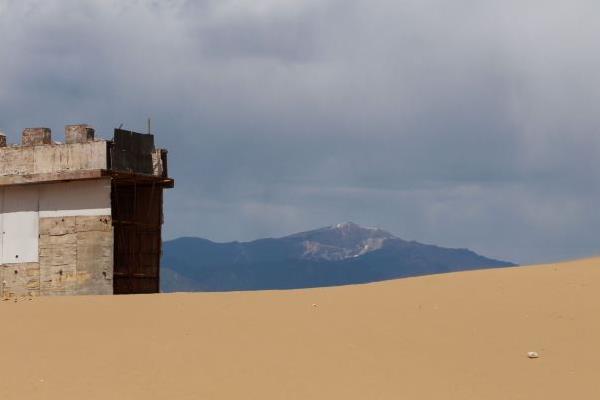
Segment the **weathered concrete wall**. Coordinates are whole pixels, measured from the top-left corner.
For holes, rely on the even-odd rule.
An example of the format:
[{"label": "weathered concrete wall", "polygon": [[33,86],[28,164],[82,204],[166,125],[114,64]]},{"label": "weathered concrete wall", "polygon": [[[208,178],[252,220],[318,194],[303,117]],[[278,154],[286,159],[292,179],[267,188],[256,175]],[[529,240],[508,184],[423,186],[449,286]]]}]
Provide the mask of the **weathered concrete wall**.
[{"label": "weathered concrete wall", "polygon": [[67,144],[76,143],[82,143],[86,142],[93,141],[95,133],[94,129],[86,124],[79,124],[75,125],[67,125],[65,128],[65,141]]},{"label": "weathered concrete wall", "polygon": [[41,127],[39,128],[27,128],[23,130],[22,137],[22,146],[33,146],[40,145],[51,144],[52,141],[51,136],[51,130],[48,128]]},{"label": "weathered concrete wall", "polygon": [[160,149],[156,149],[152,151],[152,163],[153,175],[158,176],[166,176],[166,165],[163,165],[163,154],[164,150]]},{"label": "weathered concrete wall", "polygon": [[103,217],[76,217],[77,247],[77,275],[78,283],[77,294],[113,294],[113,251],[114,247],[113,243],[114,237],[111,216]]},{"label": "weathered concrete wall", "polygon": [[40,281],[40,295],[55,295],[76,293],[77,285],[76,267],[77,257],[77,238],[75,230],[75,217],[60,217],[56,218],[40,218],[39,247]]},{"label": "weathered concrete wall", "polygon": [[93,141],[95,142],[64,144],[60,145],[42,146],[37,146],[33,148],[34,152],[34,161],[32,173],[47,173],[77,170],[107,169],[107,143],[104,141]]},{"label": "weathered concrete wall", "polygon": [[34,147],[2,147],[0,150],[0,175],[21,175],[33,173],[34,167],[34,159],[33,155],[34,151]]},{"label": "weathered concrete wall", "polygon": [[14,298],[26,296],[37,296],[40,292],[40,269],[38,263],[23,263],[19,264],[0,265],[0,297],[5,298]]},{"label": "weathered concrete wall", "polygon": [[107,141],[92,141],[85,143],[59,144],[32,146],[22,146],[0,147],[0,175],[22,175],[44,173],[55,173],[82,170],[107,169]]},{"label": "weathered concrete wall", "polygon": [[107,216],[85,216],[40,218],[40,294],[45,295],[82,294],[112,294],[113,288],[112,282],[113,274],[113,233],[111,217]]}]

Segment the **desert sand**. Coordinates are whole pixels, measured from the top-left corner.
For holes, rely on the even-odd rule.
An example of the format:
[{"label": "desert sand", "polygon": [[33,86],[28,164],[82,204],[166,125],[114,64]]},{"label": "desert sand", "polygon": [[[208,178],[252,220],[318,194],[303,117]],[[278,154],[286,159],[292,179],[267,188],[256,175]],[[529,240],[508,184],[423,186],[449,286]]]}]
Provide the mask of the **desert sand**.
[{"label": "desert sand", "polygon": [[[131,296],[35,298],[1,302],[0,399],[455,399],[600,399],[600,258],[556,264],[447,274],[352,286],[290,291],[140,295]],[[530,351],[538,352],[538,359],[527,358]]]}]

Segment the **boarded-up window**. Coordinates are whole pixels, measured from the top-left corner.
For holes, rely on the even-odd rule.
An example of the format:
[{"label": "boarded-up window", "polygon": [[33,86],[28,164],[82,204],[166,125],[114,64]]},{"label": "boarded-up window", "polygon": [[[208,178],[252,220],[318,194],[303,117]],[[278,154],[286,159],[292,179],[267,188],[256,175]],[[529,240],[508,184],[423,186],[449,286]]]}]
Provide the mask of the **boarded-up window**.
[{"label": "boarded-up window", "polygon": [[38,188],[37,187],[7,187],[2,189],[0,223],[2,230],[1,240],[2,258],[2,263],[11,263],[34,262],[38,262],[38,225],[39,221],[38,214],[39,203]]}]

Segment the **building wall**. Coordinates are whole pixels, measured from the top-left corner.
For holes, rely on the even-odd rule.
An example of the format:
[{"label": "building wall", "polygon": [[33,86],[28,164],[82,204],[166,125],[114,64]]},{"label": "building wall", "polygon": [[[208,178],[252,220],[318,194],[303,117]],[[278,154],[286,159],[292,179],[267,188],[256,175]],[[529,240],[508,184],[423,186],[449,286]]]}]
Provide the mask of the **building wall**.
[{"label": "building wall", "polygon": [[40,218],[39,262],[40,276],[40,295],[77,294],[112,294],[113,290],[113,234],[111,216],[75,216]]},{"label": "building wall", "polygon": [[81,294],[113,294],[113,231],[111,215],[111,184],[109,179],[7,187],[0,189],[0,245],[2,296]]},{"label": "building wall", "polygon": [[107,141],[92,141],[86,143],[56,144],[33,146],[17,146],[0,148],[0,175],[18,175],[48,173],[57,173],[69,171],[80,170],[107,169]]}]

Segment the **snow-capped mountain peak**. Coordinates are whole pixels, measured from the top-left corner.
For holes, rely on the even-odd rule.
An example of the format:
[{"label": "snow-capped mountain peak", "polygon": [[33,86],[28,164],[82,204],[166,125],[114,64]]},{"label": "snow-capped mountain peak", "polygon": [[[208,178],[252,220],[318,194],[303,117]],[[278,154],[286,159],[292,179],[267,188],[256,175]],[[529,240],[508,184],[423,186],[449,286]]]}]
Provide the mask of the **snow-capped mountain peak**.
[{"label": "snow-capped mountain peak", "polygon": [[318,229],[289,236],[287,238],[302,240],[303,252],[302,257],[310,259],[337,260],[341,260],[349,258],[358,257],[367,253],[380,249],[386,240],[391,239],[397,239],[394,235],[378,228],[364,227],[352,222],[345,222]]}]

